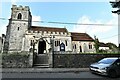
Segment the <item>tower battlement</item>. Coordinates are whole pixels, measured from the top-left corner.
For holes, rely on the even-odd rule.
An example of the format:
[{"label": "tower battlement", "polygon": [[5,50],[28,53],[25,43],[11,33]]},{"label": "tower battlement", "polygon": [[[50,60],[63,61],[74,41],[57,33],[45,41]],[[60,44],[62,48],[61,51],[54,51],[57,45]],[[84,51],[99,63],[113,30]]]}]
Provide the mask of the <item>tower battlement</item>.
[{"label": "tower battlement", "polygon": [[30,10],[29,6],[24,6],[18,5],[20,6],[14,5],[12,5],[12,9],[16,10],[14,9],[19,10]]}]

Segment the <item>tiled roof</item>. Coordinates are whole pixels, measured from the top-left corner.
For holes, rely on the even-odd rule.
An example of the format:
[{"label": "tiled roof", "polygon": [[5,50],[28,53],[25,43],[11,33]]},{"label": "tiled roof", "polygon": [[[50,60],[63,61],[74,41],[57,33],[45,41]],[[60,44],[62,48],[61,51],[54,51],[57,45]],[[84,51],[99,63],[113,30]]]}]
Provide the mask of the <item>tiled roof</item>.
[{"label": "tiled roof", "polygon": [[[35,26],[31,26],[30,30],[31,29],[33,31],[44,31],[57,32],[68,32],[66,28],[57,28],[49,27]],[[93,41],[93,37],[92,39],[87,33],[79,33],[71,32],[72,41]]]},{"label": "tiled roof", "polygon": [[35,26],[31,26],[31,30],[36,31],[44,31],[57,32],[68,32],[66,28],[59,28],[47,27]]},{"label": "tiled roof", "polygon": [[79,33],[71,32],[72,37],[72,41],[94,41],[92,37],[91,37],[86,33]]}]

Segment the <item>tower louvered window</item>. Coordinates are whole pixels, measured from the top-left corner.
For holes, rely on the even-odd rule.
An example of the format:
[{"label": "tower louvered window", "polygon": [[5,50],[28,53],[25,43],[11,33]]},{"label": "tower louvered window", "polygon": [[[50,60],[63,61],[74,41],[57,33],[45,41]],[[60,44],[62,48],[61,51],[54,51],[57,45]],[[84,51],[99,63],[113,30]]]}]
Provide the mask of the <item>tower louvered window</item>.
[{"label": "tower louvered window", "polygon": [[17,19],[22,19],[22,15],[23,14],[19,13]]}]

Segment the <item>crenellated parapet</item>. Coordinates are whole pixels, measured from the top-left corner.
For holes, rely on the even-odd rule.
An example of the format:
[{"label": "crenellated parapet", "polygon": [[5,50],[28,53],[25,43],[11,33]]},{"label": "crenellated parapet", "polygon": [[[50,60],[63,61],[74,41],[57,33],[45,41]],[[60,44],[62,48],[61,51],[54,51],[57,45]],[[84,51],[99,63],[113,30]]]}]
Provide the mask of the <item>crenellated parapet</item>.
[{"label": "crenellated parapet", "polygon": [[30,10],[29,6],[23,6],[19,5],[21,6],[13,5],[12,4],[12,9],[17,10]]},{"label": "crenellated parapet", "polygon": [[37,31],[30,30],[26,31],[27,36],[28,35],[33,35],[31,34],[36,35],[50,35],[63,36],[71,36],[71,33],[65,32],[57,32],[45,31]]}]

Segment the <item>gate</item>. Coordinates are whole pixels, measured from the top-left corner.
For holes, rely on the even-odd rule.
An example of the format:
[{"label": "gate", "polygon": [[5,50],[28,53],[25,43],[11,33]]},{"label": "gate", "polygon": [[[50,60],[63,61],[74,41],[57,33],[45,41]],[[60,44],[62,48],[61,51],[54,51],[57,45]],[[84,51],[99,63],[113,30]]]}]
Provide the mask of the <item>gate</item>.
[{"label": "gate", "polygon": [[39,54],[35,56],[34,59],[34,67],[49,67],[49,58],[48,54]]}]

